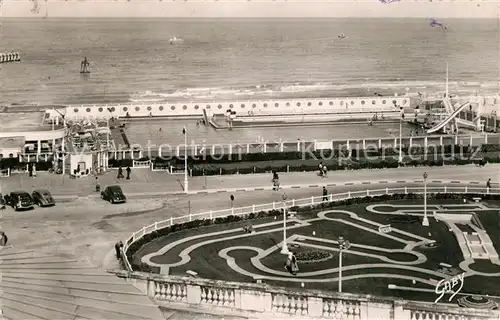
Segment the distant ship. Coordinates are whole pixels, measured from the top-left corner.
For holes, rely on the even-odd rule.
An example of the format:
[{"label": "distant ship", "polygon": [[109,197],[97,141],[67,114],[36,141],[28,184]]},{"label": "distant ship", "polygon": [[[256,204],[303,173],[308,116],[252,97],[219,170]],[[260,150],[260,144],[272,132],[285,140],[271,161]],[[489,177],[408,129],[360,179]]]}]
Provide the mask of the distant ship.
[{"label": "distant ship", "polygon": [[175,36],[171,38],[170,37],[169,42],[170,44],[181,43],[183,42],[183,40]]},{"label": "distant ship", "polygon": [[337,38],[342,39],[347,39],[348,37],[343,33],[337,36],[339,37]]}]

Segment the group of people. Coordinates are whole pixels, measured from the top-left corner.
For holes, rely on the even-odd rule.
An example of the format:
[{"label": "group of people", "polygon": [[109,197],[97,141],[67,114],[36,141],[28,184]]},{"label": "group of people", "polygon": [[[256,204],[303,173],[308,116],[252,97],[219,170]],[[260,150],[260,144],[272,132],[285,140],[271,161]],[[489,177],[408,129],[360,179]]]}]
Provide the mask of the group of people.
[{"label": "group of people", "polygon": [[[123,170],[121,166],[118,168],[118,172],[117,179],[123,179],[124,177]],[[131,169],[129,165],[126,169],[127,174],[126,179],[129,180],[130,180]]]},{"label": "group of people", "polygon": [[324,178],[328,177],[327,176],[327,172],[328,170],[326,165],[324,165],[321,161],[320,164],[318,166],[319,171],[318,175]]}]

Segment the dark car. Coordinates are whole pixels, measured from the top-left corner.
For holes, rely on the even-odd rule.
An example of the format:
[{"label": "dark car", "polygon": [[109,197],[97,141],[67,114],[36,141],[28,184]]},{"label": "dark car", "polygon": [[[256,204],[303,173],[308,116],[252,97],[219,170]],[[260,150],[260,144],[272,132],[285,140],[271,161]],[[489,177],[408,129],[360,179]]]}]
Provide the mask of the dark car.
[{"label": "dark car", "polygon": [[5,203],[11,206],[17,211],[23,209],[34,209],[34,204],[33,200],[29,194],[30,193],[28,193],[24,191],[15,191],[10,193],[10,194],[5,196]]},{"label": "dark car", "polygon": [[32,198],[34,203],[41,207],[51,206],[55,206],[55,201],[52,196],[50,192],[46,190],[34,190],[32,194]]},{"label": "dark car", "polygon": [[105,190],[101,192],[101,198],[112,203],[122,203],[126,202],[126,198],[120,186],[116,185],[112,185],[114,186],[107,186]]}]

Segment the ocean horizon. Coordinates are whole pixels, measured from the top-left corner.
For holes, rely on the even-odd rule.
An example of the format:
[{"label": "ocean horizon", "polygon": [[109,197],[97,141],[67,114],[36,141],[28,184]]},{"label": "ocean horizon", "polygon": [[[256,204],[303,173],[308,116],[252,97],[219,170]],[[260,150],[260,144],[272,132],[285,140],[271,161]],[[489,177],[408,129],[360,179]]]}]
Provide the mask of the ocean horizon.
[{"label": "ocean horizon", "polygon": [[[388,19],[376,18],[354,19],[336,18],[314,19],[301,18],[197,19],[104,19],[100,18],[88,19],[2,19],[3,33],[0,52],[17,51],[23,60],[19,63],[5,63],[1,65],[1,104],[23,103],[50,104],[151,103],[169,101],[216,101],[305,97],[370,96],[377,94],[388,95],[421,92],[431,93],[444,91],[445,65],[449,64],[450,89],[458,95],[499,93],[499,32],[498,21],[493,19],[439,19],[448,28],[430,27],[428,18]],[[84,56],[89,58],[91,74],[83,76],[79,73],[80,63]],[[170,44],[171,37],[181,38],[183,42]],[[347,39],[338,39],[339,34],[345,34]]]},{"label": "ocean horizon", "polygon": [[62,1],[44,0],[18,0],[3,2],[2,13],[3,17],[27,17],[31,16],[52,17],[143,17],[147,18],[160,17],[211,17],[215,18],[228,17],[339,17],[406,17],[445,18],[449,17],[480,18],[499,18],[499,7],[496,0],[471,1],[463,0],[442,0],[438,1],[420,0],[407,1],[403,0],[326,0],[318,1],[296,0],[292,1],[274,0],[233,0],[229,1],[207,0],[187,0],[183,1],[167,0],[144,0],[140,1],[130,0],[98,1],[87,0],[75,1],[70,0]]}]

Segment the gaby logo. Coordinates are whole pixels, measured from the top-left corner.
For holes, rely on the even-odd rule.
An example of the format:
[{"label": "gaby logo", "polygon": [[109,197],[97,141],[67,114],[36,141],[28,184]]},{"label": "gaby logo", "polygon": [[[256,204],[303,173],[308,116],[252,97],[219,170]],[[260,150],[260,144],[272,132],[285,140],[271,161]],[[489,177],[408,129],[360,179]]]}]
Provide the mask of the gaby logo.
[{"label": "gaby logo", "polygon": [[438,303],[443,297],[446,293],[450,293],[451,295],[448,300],[450,303],[454,297],[460,292],[463,287],[464,283],[465,273],[461,274],[456,276],[448,280],[443,279],[438,282],[435,289],[435,292],[438,296],[434,302],[434,303]]}]

